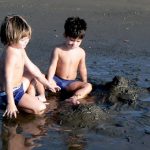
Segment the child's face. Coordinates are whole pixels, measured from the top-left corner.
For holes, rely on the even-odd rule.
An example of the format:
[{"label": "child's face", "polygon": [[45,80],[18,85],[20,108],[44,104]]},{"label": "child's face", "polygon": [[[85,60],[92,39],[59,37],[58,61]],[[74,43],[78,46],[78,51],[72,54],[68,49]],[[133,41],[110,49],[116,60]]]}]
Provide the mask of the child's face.
[{"label": "child's face", "polygon": [[21,38],[18,42],[18,43],[12,45],[15,47],[20,49],[24,49],[27,45],[30,39],[28,38],[30,37],[25,37]]},{"label": "child's face", "polygon": [[29,37],[24,37],[18,41],[18,46],[19,44],[20,48],[24,49],[27,45],[29,41]]},{"label": "child's face", "polygon": [[79,47],[82,41],[82,39],[77,38],[75,39],[70,37],[66,37],[66,43],[67,47],[72,49],[77,48]]}]

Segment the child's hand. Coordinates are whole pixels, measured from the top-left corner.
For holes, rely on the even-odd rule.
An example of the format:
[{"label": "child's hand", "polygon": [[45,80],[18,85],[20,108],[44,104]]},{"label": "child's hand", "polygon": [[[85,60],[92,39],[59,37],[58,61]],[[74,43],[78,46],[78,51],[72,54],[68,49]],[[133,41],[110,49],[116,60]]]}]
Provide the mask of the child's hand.
[{"label": "child's hand", "polygon": [[3,115],[3,117],[8,116],[6,117],[12,118],[14,116],[16,119],[17,117],[18,110],[15,104],[10,104],[12,105],[8,104],[6,109]]},{"label": "child's hand", "polygon": [[58,86],[57,85],[53,86],[52,88],[52,86],[48,89],[55,93],[61,90],[62,89]]},{"label": "child's hand", "polygon": [[60,91],[62,89],[60,87],[56,85],[54,88],[55,88],[56,92]]},{"label": "child's hand", "polygon": [[57,92],[61,90],[61,89],[56,83],[53,79],[49,81],[50,85],[49,91],[50,90],[53,92]]},{"label": "child's hand", "polygon": [[57,86],[57,85],[55,81],[56,80],[50,79],[49,82],[50,85],[53,86]]}]

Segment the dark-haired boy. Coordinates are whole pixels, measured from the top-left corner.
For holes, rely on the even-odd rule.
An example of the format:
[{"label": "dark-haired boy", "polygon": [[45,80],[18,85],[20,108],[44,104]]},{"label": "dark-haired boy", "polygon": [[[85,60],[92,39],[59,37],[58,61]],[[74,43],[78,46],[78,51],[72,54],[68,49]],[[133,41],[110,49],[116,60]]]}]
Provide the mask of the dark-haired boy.
[{"label": "dark-haired boy", "polygon": [[[87,72],[85,59],[86,55],[84,50],[80,47],[80,45],[85,35],[85,32],[87,28],[87,26],[86,22],[78,17],[68,17],[66,21],[64,26],[65,32],[64,31],[64,36],[66,40],[65,43],[62,44],[58,46],[54,49],[52,54],[51,57],[51,62],[48,71],[48,80],[50,84],[56,84],[64,90],[75,93],[70,98],[65,101],[67,101],[72,103],[76,105],[80,103],[79,99],[81,99],[91,92],[92,88],[91,84],[87,82]],[[76,79],[78,71],[79,71],[81,79],[81,81],[77,80]]]}]

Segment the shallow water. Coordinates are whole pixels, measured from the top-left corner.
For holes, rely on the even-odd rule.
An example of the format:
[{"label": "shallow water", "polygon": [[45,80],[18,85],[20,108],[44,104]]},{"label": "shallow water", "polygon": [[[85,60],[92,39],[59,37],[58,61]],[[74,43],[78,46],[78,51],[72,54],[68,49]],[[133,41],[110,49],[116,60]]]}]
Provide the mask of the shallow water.
[{"label": "shallow water", "polygon": [[[118,75],[123,76],[137,83],[138,86],[146,88],[150,86],[150,50],[149,52],[150,44],[149,40],[150,34],[150,22],[149,18],[150,14],[150,1],[146,0],[85,0],[81,1],[59,0],[50,0],[38,1],[32,0],[28,1],[22,0],[21,1],[15,0],[13,2],[9,0],[0,0],[0,21],[8,14],[19,14],[24,16],[32,26],[33,32],[32,39],[27,48],[27,52],[30,58],[45,72],[46,72],[49,62],[49,56],[52,49],[55,45],[63,40],[63,28],[64,20],[69,16],[81,16],[87,21],[88,25],[87,33],[82,45],[86,49],[87,57],[87,67],[90,81],[97,84],[111,81],[114,76]],[[98,124],[88,127],[72,127],[68,124],[61,124],[58,111],[61,104],[57,101],[59,100],[55,95],[48,100],[51,104],[48,112],[44,116],[38,117],[26,114],[20,114],[17,120],[3,120],[2,115],[3,111],[0,112],[0,125],[1,129],[0,134],[0,149],[11,149],[15,150],[26,149],[33,149],[38,150],[42,149],[79,150],[93,150],[97,149],[108,150],[108,149],[115,150],[135,150],[148,150],[150,146],[149,138],[150,138],[150,94],[146,94],[139,97],[137,104],[132,106],[124,105],[117,109],[111,107],[111,109],[107,109],[109,118],[100,120]],[[0,53],[3,48],[0,44]],[[100,104],[96,104],[100,107],[105,107]],[[89,97],[88,99],[93,99],[93,97]]]}]

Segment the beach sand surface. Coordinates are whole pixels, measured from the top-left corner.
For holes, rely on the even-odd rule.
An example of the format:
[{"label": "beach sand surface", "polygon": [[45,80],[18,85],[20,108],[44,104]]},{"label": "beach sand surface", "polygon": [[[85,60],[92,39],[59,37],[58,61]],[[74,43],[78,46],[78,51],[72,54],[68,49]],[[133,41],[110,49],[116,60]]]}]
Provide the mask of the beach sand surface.
[{"label": "beach sand surface", "polygon": [[[63,35],[64,29],[64,23],[67,17],[74,16],[78,16],[85,19],[87,21],[88,27],[85,38],[83,41],[82,46],[85,50],[87,55],[87,66],[89,79],[95,84],[105,83],[112,80],[113,77],[117,75],[125,77],[137,83],[138,87],[146,88],[150,87],[150,41],[150,1],[146,0],[78,0],[74,1],[68,0],[29,0],[0,0],[0,23],[6,15],[13,14],[18,14],[24,17],[32,27],[32,38],[27,48],[27,53],[33,62],[34,62],[45,74],[48,68],[51,51],[56,45],[64,41]],[[1,111],[0,120],[1,131],[0,132],[0,149],[11,149],[15,150],[22,149],[52,149],[63,150],[67,149],[88,150],[94,150],[98,149],[105,150],[149,150],[150,144],[149,140],[150,136],[150,96],[139,98],[141,105],[137,107],[124,106],[120,111],[110,111],[109,118],[104,121],[102,121],[96,126],[92,128],[81,128],[73,129],[68,126],[63,126],[58,120],[57,109],[59,106],[57,96],[52,96],[49,100],[51,104],[50,111],[43,116],[39,117],[32,116],[26,114],[20,115],[18,119],[13,121],[3,120],[2,115],[3,111]],[[0,43],[0,54],[3,50],[3,45]]]}]

